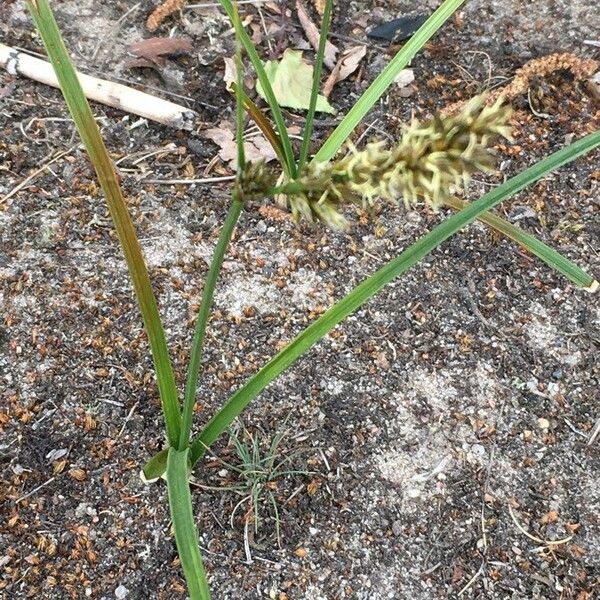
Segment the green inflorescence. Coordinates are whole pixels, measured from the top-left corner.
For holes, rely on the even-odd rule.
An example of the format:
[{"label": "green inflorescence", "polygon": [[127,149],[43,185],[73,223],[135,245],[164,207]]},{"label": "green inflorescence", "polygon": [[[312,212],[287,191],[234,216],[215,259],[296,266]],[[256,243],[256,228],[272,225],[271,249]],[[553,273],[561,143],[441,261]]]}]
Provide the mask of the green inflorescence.
[{"label": "green inflorescence", "polygon": [[328,162],[312,162],[305,167],[296,182],[300,191],[280,195],[281,202],[287,205],[296,219],[305,218],[312,221],[318,220],[334,228],[346,228],[347,222],[341,211],[344,205],[351,204],[370,207],[377,198],[397,203],[401,198],[407,206],[422,199],[434,207],[439,207],[450,194],[466,185],[473,173],[492,169],[495,157],[490,147],[491,140],[498,136],[509,137],[510,106],[502,105],[501,100],[487,107],[482,96],[474,99],[457,115],[437,116],[425,125],[415,119],[406,127],[399,143],[390,148],[382,141],[371,142],[361,151],[350,145],[348,153],[341,159]]}]

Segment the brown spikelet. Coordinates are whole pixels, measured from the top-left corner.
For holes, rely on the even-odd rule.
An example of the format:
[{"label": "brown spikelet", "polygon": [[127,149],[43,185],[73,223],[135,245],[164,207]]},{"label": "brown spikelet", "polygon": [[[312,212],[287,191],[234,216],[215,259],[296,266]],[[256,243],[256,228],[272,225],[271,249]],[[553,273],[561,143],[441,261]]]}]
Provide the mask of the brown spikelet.
[{"label": "brown spikelet", "polygon": [[266,219],[277,223],[288,222],[292,220],[290,213],[283,210],[272,205],[267,204],[265,205],[261,205],[258,209],[259,214]]},{"label": "brown spikelet", "polygon": [[240,183],[243,199],[248,200],[263,196],[276,184],[276,176],[272,170],[267,166],[264,160],[246,163],[245,167],[241,175]]},{"label": "brown spikelet", "polygon": [[185,4],[185,0],[167,0],[155,9],[148,18],[146,23],[148,30],[152,32],[156,30],[168,16],[182,9],[183,5]]},{"label": "brown spikelet", "polygon": [[[520,95],[525,94],[529,88],[531,79],[535,77],[546,77],[556,72],[569,71],[576,80],[584,80],[590,78],[599,68],[598,62],[594,60],[581,58],[571,53],[559,53],[531,60],[516,71],[513,79],[509,84],[490,93],[485,101],[487,105],[493,104],[498,98],[502,97],[509,101]],[[467,101],[459,101],[445,108],[441,114],[450,114],[461,110],[465,105]]]}]

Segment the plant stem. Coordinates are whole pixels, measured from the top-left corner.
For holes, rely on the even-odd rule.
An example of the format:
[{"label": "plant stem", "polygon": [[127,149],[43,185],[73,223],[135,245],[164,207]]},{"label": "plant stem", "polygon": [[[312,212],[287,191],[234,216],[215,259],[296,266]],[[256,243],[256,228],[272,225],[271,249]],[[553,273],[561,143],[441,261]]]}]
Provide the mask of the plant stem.
[{"label": "plant stem", "polygon": [[244,204],[238,199],[234,197],[219,237],[205,283],[199,312],[196,323],[191,352],[185,389],[184,401],[181,430],[178,447],[181,452],[188,446],[192,425],[193,411],[201,365],[203,347],[208,319],[212,305],[215,287],[221,270],[225,255]]},{"label": "plant stem", "polygon": [[[232,202],[218,240],[205,284],[193,339],[185,390],[181,432],[178,447],[181,452],[188,447],[192,427],[193,411],[201,365],[202,354],[207,324],[213,301],[214,291],[222,266],[225,255],[243,207],[243,192],[241,188],[245,165],[245,153],[243,135],[244,125],[243,78],[242,48],[239,33],[236,37],[236,52],[235,56],[237,76],[237,84],[235,89],[236,105],[236,131],[237,163],[236,183]],[[231,18],[237,33],[242,27],[237,9],[237,3],[232,8]]]},{"label": "plant stem", "polygon": [[311,94],[308,111],[300,154],[298,162],[298,172],[300,173],[307,159],[314,126],[314,120],[318,98],[328,33],[331,19],[333,0],[326,0],[322,20],[318,51],[314,68]]},{"label": "plant stem", "polygon": [[236,50],[235,54],[236,74],[237,79],[235,88],[236,110],[236,135],[237,157],[237,163],[236,182],[237,192],[240,196],[240,200],[243,200],[241,188],[241,181],[244,173],[246,160],[245,155],[244,138],[244,119],[243,84],[244,70],[242,58],[242,46],[240,38],[239,31],[244,29],[240,19],[236,0],[233,6],[232,20],[236,31],[235,46]]}]

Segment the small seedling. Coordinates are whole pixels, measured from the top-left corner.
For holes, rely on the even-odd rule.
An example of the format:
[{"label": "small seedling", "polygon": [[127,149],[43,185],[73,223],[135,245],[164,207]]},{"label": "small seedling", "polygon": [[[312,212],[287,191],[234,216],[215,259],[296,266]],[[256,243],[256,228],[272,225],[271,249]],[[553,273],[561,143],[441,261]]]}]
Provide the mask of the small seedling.
[{"label": "small seedling", "polygon": [[228,462],[216,456],[214,457],[223,468],[219,475],[227,476],[228,484],[220,487],[200,486],[209,489],[233,492],[242,497],[231,510],[230,523],[234,529],[236,516],[241,512],[244,525],[252,524],[255,536],[259,531],[265,519],[274,522],[276,537],[281,547],[280,486],[284,480],[297,476],[309,476],[311,472],[304,469],[294,469],[292,465],[301,452],[284,453],[281,448],[282,442],[289,432],[284,427],[269,440],[267,435],[260,429],[250,430],[241,424],[230,429],[229,444],[233,449],[237,458]]},{"label": "small seedling", "polygon": [[[376,141],[359,150],[348,144],[349,136],[406,65],[465,0],[445,0],[408,41],[343,118],[311,159],[309,154],[328,29],[332,11],[332,0],[326,0],[302,145],[297,155],[286,129],[285,122],[263,64],[231,0],[219,0],[234,25],[237,43],[236,128],[238,168],[231,204],[218,241],[204,287],[193,340],[184,395],[181,403],[163,329],[145,262],[115,171],[72,65],[47,0],[28,0],[28,5],[55,70],[66,102],[100,181],[130,273],[152,352],[165,421],[167,447],[149,461],[144,470],[147,480],[166,474],[168,496],[178,552],[192,600],[209,600],[210,591],[200,552],[189,484],[190,470],[244,410],[267,386],[344,319],[465,226],[478,219],[520,244],[579,286],[593,292],[599,287],[594,278],[552,248],[488,211],[527,186],[600,145],[600,131],[589,134],[531,166],[471,204],[455,198],[452,189],[465,182],[474,171],[491,166],[493,136],[508,135],[509,109],[499,104],[489,107],[478,99],[460,114],[409,125],[399,141],[389,148]],[[457,211],[353,289],[297,336],[229,398],[196,437],[192,438],[192,421],[202,360],[202,351],[215,288],[231,238],[242,212],[277,196],[295,215],[336,227],[348,227],[344,212],[345,204],[368,204],[384,199],[409,203],[425,200],[437,207],[447,206]],[[269,495],[273,474],[285,472],[285,464],[276,465],[274,449],[264,462],[253,436],[235,446],[244,464],[249,503],[256,528],[261,491]],[[246,163],[242,136],[246,111],[271,143],[280,161],[280,172],[259,163]],[[242,78],[242,46],[255,71],[275,125],[244,93]],[[346,153],[337,154],[345,145]]]}]

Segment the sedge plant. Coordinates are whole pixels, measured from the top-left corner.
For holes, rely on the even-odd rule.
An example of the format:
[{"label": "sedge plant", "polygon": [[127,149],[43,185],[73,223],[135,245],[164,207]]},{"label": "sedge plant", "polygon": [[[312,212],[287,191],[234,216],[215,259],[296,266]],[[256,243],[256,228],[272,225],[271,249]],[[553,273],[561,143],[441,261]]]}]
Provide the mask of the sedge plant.
[{"label": "sedge plant", "polygon": [[[208,600],[211,596],[199,546],[199,538],[193,514],[189,477],[196,463],[242,412],[267,386],[344,319],[465,226],[478,219],[542,259],[580,288],[595,291],[599,285],[595,278],[538,239],[489,212],[507,198],[600,145],[600,131],[596,131],[559,150],[501,184],[475,202],[467,203],[453,195],[475,171],[489,169],[494,162],[490,146],[495,137],[509,135],[509,108],[500,104],[486,106],[479,98],[472,101],[460,114],[407,125],[401,138],[391,147],[375,140],[359,150],[348,143],[352,132],[418,51],[465,1],[445,0],[394,57],[342,119],[311,159],[309,155],[326,40],[332,11],[332,0],[326,0],[310,100],[301,147],[295,150],[286,128],[284,118],[256,48],[240,22],[235,2],[220,0],[234,27],[236,38],[237,83],[234,87],[236,103],[237,172],[230,203],[204,285],[191,348],[185,390],[180,398],[157,304],[136,233],[121,190],[118,177],[76,75],[47,0],[28,0],[28,5],[60,83],[60,88],[101,184],[128,268],[152,353],[165,424],[167,446],[144,466],[143,473],[148,481],[165,475],[174,534],[190,597],[194,600]],[[220,410],[193,436],[193,419],[206,330],[215,289],[228,246],[242,213],[271,197],[276,198],[297,216],[338,228],[349,226],[343,211],[347,204],[369,205],[381,199],[408,204],[423,200],[435,207],[448,207],[456,212],[363,281],[293,339],[225,402]],[[273,146],[280,163],[280,170],[245,160],[242,136],[246,112],[253,119]],[[245,52],[265,93],[272,120],[243,92],[242,57]]]}]

